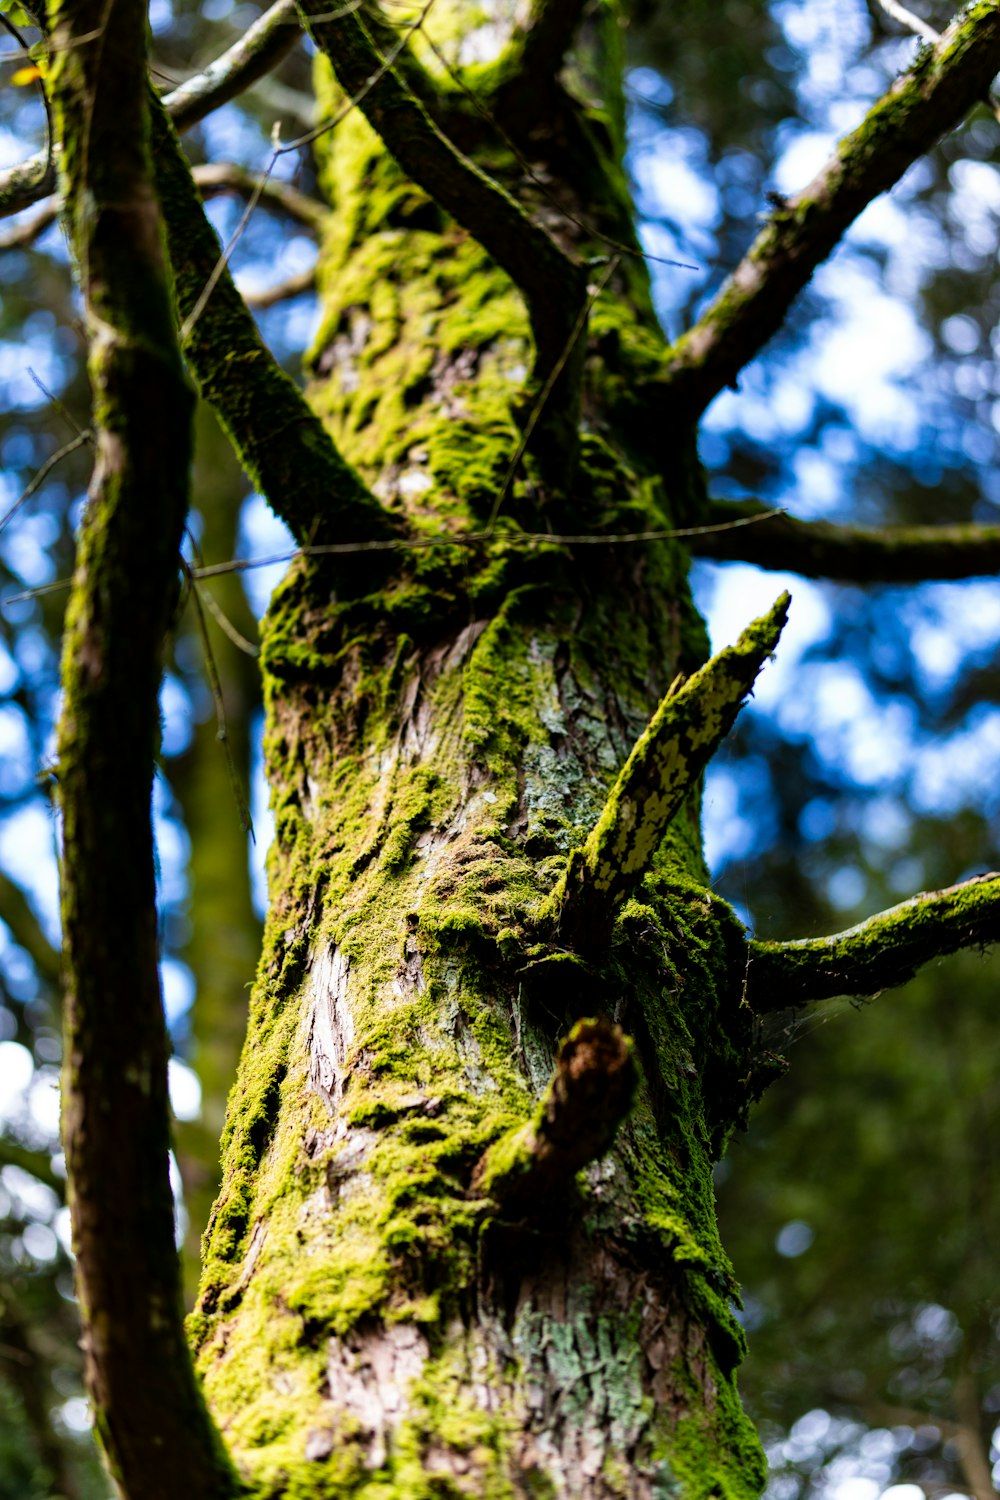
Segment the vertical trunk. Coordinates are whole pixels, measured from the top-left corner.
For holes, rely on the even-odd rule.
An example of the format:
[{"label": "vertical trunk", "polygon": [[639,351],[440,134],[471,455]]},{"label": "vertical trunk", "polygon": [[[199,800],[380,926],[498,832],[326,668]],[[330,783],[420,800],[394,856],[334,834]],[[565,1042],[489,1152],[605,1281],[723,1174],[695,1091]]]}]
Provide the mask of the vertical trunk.
[{"label": "vertical trunk", "polygon": [[[604,949],[584,955],[542,940],[531,918],[599,816],[611,782],[670,682],[703,662],[707,641],[686,587],[687,559],[676,541],[637,546],[503,545],[505,528],[570,533],[641,531],[688,523],[701,507],[690,433],[646,431],[634,394],[661,352],[641,260],[624,255],[591,311],[579,456],[571,484],[555,489],[550,462],[529,459],[506,495],[493,540],[470,546],[442,538],[482,530],[500,493],[527,414],[521,394],[532,355],[523,303],[487,254],[405,178],[356,110],[322,149],[332,211],[322,259],[323,322],[312,357],[314,403],[383,503],[434,544],[380,559],[314,560],[293,569],[269,611],[264,644],[268,768],[278,829],[270,864],[272,904],[245,1050],[224,1139],[224,1184],[208,1231],[203,1285],[193,1326],[209,1400],[238,1461],[266,1495],[746,1496],[759,1493],[764,1460],[734,1389],[743,1336],[730,1306],[737,1290],[717,1233],[710,1169],[747,1102],[752,1040],[743,994],[743,929],[708,889],[696,796],[690,797]],[[526,105],[513,85],[492,95],[535,178],[456,93],[452,130],[578,254],[610,254],[578,221],[632,243],[621,157],[620,97],[613,79],[604,111],[575,104],[558,86]],[[583,1016],[608,1016],[631,1036],[642,1075],[634,1107],[609,1153],[539,1201],[486,1195],[483,1154],[533,1117],[563,1036]],[[614,13],[607,7],[593,54],[613,59]]]}]

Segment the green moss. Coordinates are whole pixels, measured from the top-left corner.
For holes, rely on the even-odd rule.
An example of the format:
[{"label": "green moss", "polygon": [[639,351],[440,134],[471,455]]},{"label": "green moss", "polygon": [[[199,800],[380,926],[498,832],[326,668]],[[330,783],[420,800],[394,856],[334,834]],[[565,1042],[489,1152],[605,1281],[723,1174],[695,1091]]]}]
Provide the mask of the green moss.
[{"label": "green moss", "polygon": [[[541,937],[534,923],[569,854],[599,821],[617,773],[677,670],[697,671],[706,651],[677,544],[592,550],[552,544],[531,553],[506,543],[521,529],[650,530],[700,502],[694,473],[664,484],[608,415],[634,399],[634,373],[653,371],[660,339],[636,295],[601,302],[587,387],[594,429],[582,433],[572,493],[557,493],[529,462],[509,490],[493,542],[433,545],[394,556],[390,577],[359,573],[345,592],[321,558],[299,561],[276,594],[263,629],[267,764],[277,831],[270,862],[272,901],[240,1075],[230,1103],[220,1199],[207,1235],[202,1297],[192,1326],[207,1394],[259,1496],[399,1496],[559,1494],[545,1458],[519,1469],[532,1383],[561,1380],[567,1422],[613,1431],[619,1451],[641,1453],[653,1494],[684,1493],[698,1441],[719,1446],[704,1472],[737,1491],[745,1437],[731,1376],[739,1345],[727,1301],[733,1282],[716,1230],[710,1168],[734,1122],[731,1083],[745,1058],[750,1019],[740,1011],[742,928],[705,886],[694,788],[659,848],[649,847],[604,950],[586,953]],[[531,353],[522,301],[481,250],[404,181],[355,110],[319,151],[322,179],[336,202],[320,258],[323,317],[311,358],[311,398],[330,431],[416,538],[472,531],[490,514],[518,440]],[[716,1388],[698,1423],[677,1429],[672,1394],[655,1410],[642,1346],[640,1299],[624,1310],[574,1284],[564,1319],[523,1304],[505,1354],[488,1316],[503,1317],[504,1237],[533,1231],[504,1223],[475,1173],[489,1151],[491,1182],[517,1170],[557,1044],[580,1016],[621,1012],[644,1073],[637,1103],[606,1162],[583,1173],[566,1209],[576,1237],[624,1265],[647,1263],[659,1294],[675,1298],[683,1355],[670,1390],[695,1411],[697,1357]],[[356,1416],[332,1412],[328,1389],[330,1340],[345,1357],[399,1328],[417,1330],[425,1353],[381,1464]],[[603,1471],[609,1490],[627,1492],[628,1472],[609,1449]],[[311,1432],[331,1430],[328,1457],[306,1458]],[[603,150],[600,121],[586,121],[594,154]],[[478,1381],[495,1393],[489,1409],[474,1393]]]}]

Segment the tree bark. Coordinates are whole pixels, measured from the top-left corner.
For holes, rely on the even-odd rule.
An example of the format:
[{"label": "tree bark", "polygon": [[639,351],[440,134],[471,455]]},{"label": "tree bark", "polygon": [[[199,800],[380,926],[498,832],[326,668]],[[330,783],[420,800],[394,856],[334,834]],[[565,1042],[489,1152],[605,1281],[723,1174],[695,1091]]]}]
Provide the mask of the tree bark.
[{"label": "tree bark", "polygon": [[[698,671],[708,643],[687,589],[687,557],[676,542],[615,550],[453,545],[448,535],[483,531],[521,436],[512,412],[533,360],[526,306],[496,262],[397,167],[357,110],[320,149],[332,209],[321,263],[322,323],[311,357],[313,407],[389,511],[431,544],[385,558],[301,559],[273,599],[263,638],[267,763],[277,827],[265,948],[224,1140],[224,1184],[206,1236],[203,1286],[192,1324],[209,1403],[242,1470],[265,1495],[757,1495],[764,1458],[734,1388],[744,1338],[732,1307],[738,1291],[717,1233],[710,1169],[757,1086],[751,1014],[742,1004],[743,928],[710,890],[699,838],[699,792],[692,789],[602,945],[577,951],[539,919],[571,852],[584,844],[633,745],[677,674]],[[499,520],[564,531],[663,529],[703,511],[687,429],[675,434],[676,492],[657,479],[665,435],[642,433],[631,392],[663,355],[641,261],[619,264],[591,312],[580,444],[571,485],[556,489],[544,450],[517,473]],[[544,199],[495,135],[477,150],[577,260],[608,254],[600,235],[630,240],[618,134],[553,84],[547,120],[516,146],[552,192]],[[500,1159],[538,1138],[561,1040],[592,1016],[558,1066],[572,1071],[585,1038],[629,1034],[640,1078],[633,1109],[602,1159],[526,1175],[516,1192]],[[622,1054],[604,1042],[586,1053],[594,1114]],[[339,94],[322,62],[320,100],[332,111]],[[594,1154],[610,1133],[594,1126]]]}]

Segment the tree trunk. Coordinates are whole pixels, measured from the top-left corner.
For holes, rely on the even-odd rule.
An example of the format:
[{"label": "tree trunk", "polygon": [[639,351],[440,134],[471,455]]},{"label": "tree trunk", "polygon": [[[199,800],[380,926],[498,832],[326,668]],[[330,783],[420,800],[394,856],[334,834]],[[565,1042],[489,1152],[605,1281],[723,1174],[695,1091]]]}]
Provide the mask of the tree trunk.
[{"label": "tree trunk", "polygon": [[[632,254],[595,268],[580,443],[575,466],[550,435],[507,483],[521,431],[545,401],[511,415],[532,359],[523,301],[484,250],[403,175],[358,111],[318,146],[331,212],[321,263],[322,323],[311,358],[313,404],[382,502],[429,542],[404,552],[301,561],[278,590],[265,625],[266,756],[278,832],[271,857],[271,908],[243,1058],[224,1137],[224,1184],[208,1230],[202,1290],[193,1325],[208,1400],[239,1465],[265,1495],[745,1496],[760,1493],[764,1458],[734,1387],[744,1339],[732,1306],[738,1290],[717,1233],[711,1170],[753,1087],[743,928],[708,887],[694,790],[605,942],[584,930],[554,942],[532,920],[599,817],[616,774],[672,680],[704,663],[707,637],[687,591],[687,557],[676,541],[614,547],[458,545],[441,538],[483,530],[496,505],[532,532],[646,531],[690,523],[704,508],[690,432],[644,431],[634,394],[663,352],[642,261]],[[493,104],[534,177],[458,93],[452,129],[576,253],[612,254],[599,234],[634,245],[624,177],[617,35],[610,6],[589,41],[603,65],[604,109],[582,107],[556,84],[535,100],[496,89]],[[542,1137],[552,1068],[591,1087],[545,1172],[531,1171],[517,1151]],[[624,1057],[615,1022],[630,1036],[639,1077],[633,1108],[604,1156],[588,1161],[612,1131],[591,1130]],[[320,98],[330,108],[339,96],[322,62]]]}]

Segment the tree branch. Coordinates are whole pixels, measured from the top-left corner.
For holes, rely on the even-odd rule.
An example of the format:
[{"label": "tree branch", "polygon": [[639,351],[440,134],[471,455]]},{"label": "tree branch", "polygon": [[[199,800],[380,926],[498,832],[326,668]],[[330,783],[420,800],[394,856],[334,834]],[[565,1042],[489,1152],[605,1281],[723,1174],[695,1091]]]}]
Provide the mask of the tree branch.
[{"label": "tree branch", "polygon": [[509,1133],[488,1151],[474,1173],[473,1191],[498,1203],[509,1218],[538,1217],[553,1208],[553,1197],[566,1187],[580,1169],[609,1150],[619,1125],[630,1110],[638,1078],[630,1042],[619,1026],[603,1018],[578,1020],[560,1047],[553,1075],[533,1120]]},{"label": "tree branch", "polygon": [[586,296],[587,271],[560,248],[545,229],[534,222],[510,194],[469,160],[445,137],[412,92],[391,69],[384,69],[384,62],[357,10],[334,21],[323,18],[328,0],[301,0],[300,11],[317,45],[327,54],[343,89],[352,97],[359,97],[361,108],[403,170],[479,241],[524,294],[536,344],[538,376],[543,379],[563,354]]},{"label": "tree branch", "polygon": [[53,196],[37,213],[0,236],[0,251],[25,249],[31,247],[58,218],[59,208],[58,200]]},{"label": "tree branch", "polygon": [[[391,524],[385,511],[344,459],[304,397],[264,343],[248,308],[227,270],[223,271],[204,309],[184,340],[183,351],[203,397],[211,404],[249,476],[300,542],[367,540],[390,534]],[[152,102],[152,137],[157,191],[164,214],[179,313],[183,320],[193,311],[219,260],[221,246],[205,214],[188,164],[162,103]]]},{"label": "tree branch", "polygon": [[246,90],[272,70],[290,53],[302,35],[294,0],[278,0],[247,29],[241,38],[203,70],[180,85],[165,98],[164,103],[177,129],[182,133],[214,111]]},{"label": "tree branch", "polygon": [[[43,150],[22,163],[0,172],[0,218],[10,216],[40,201],[52,193],[56,186],[56,173],[54,160],[50,164],[49,153]],[[53,151],[53,160],[57,154]]]},{"label": "tree branch", "polygon": [[[301,36],[294,0],[278,0],[275,4],[256,21],[237,42],[204,70],[186,81],[164,98],[165,107],[182,133],[250,87],[280,62]],[[27,161],[0,173],[0,218],[12,215],[40,201],[56,190],[56,163],[43,151]]]},{"label": "tree branch", "polygon": [[0,1168],[8,1165],[15,1166],[35,1178],[53,1191],[60,1200],[64,1200],[66,1193],[66,1181],[54,1171],[49,1151],[31,1148],[8,1135],[0,1135]]},{"label": "tree branch", "polygon": [[34,910],[23,888],[5,872],[0,871],[0,918],[7,927],[14,941],[27,952],[41,980],[54,991],[58,991],[61,979],[59,954],[50,943]]},{"label": "tree branch", "polygon": [[231,192],[246,200],[256,197],[262,206],[284,214],[314,234],[319,232],[329,212],[323,204],[282,181],[269,177],[261,187],[260,176],[234,163],[214,162],[194,166],[190,171],[203,200]]},{"label": "tree branch", "polygon": [[268,309],[282,302],[315,290],[316,284],[316,267],[311,267],[306,270],[288,278],[284,281],[257,291],[248,291],[243,294],[248,307],[259,311]]},{"label": "tree branch", "polygon": [[922,49],[915,62],[868,113],[860,127],[841,142],[835,154],[810,185],[775,212],[729,280],[696,323],[669,351],[657,393],[661,404],[688,420],[696,419],[723,388],[734,383],[739,372],[780,327],[793,300],[868,203],[898,180],[907,168],[983,98],[1000,66],[1000,11],[993,0],[978,0],[945,32],[936,46]]},{"label": "tree branch", "polygon": [[62,909],[65,967],[63,1127],[88,1389],[112,1470],[123,1494],[165,1500],[187,1493],[201,1500],[228,1500],[239,1488],[202,1398],[185,1341],[169,1174],[168,1044],[159,987],[156,894],[150,806],[163,641],[176,600],[178,554],[186,512],[192,402],[177,348],[147,141],[146,16],[144,7],[96,0],[57,0],[52,9],[54,46],[49,80],[65,179],[65,199],[87,322],[97,460],[81,530],[62,658],[63,707],[58,730],[59,796],[63,818]]},{"label": "tree branch", "polygon": [[[870,529],[821,521],[802,521],[781,512],[746,526],[694,535],[689,544],[693,554],[719,561],[743,561],[771,570],[796,572],[804,577],[836,579],[847,582],[904,584],[995,575],[1000,569],[1000,525],[951,525]],[[766,517],[768,508],[758,501],[715,501],[710,502],[707,523],[717,526],[758,516]]]},{"label": "tree branch", "polygon": [[[261,186],[257,175],[233,163],[212,162],[195,165],[191,169],[193,178],[203,198],[207,199],[227,193],[232,193],[246,200],[256,195],[265,207],[284,214],[313,233],[318,233],[327,211],[322,204],[284,182],[269,179]],[[34,216],[0,236],[0,251],[29,248],[59,217],[59,201],[54,195]]]},{"label": "tree branch", "polygon": [[991,872],[942,890],[920,894],[841,933],[826,937],[788,942],[750,942],[745,996],[754,1010],[762,1014],[837,996],[867,997],[907,982],[926,962],[964,948],[982,947],[1000,939],[1000,874]]},{"label": "tree branch", "polygon": [[559,941],[582,951],[593,951],[607,944],[616,913],[648,869],[668,827],[733,723],[765,660],[772,654],[787,618],[789,594],[781,594],[770,612],[748,626],[734,646],[724,649],[689,679],[672,686],[637,742],[610,793],[603,813],[583,846],[572,853],[566,871],[542,906],[537,923],[553,927]]}]

